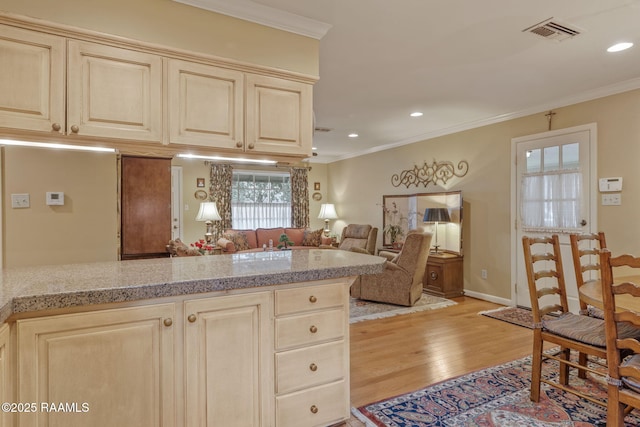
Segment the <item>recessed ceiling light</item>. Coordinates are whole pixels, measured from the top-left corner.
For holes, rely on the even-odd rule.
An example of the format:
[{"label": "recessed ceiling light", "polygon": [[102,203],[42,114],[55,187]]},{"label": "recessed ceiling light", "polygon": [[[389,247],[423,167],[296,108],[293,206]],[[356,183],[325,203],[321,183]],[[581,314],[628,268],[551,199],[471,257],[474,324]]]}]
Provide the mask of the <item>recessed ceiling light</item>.
[{"label": "recessed ceiling light", "polygon": [[350,138],[357,138],[359,135],[356,133],[351,133],[347,136]]},{"label": "recessed ceiling light", "polygon": [[312,147],[312,150],[317,150],[317,147]]},{"label": "recessed ceiling light", "polygon": [[409,115],[412,117],[419,117],[423,116],[423,113],[421,112],[413,112]]},{"label": "recessed ceiling light", "polygon": [[633,46],[633,43],[629,42],[621,42],[623,43],[618,43],[611,46],[607,49],[607,52],[617,52],[622,51],[628,49]]}]

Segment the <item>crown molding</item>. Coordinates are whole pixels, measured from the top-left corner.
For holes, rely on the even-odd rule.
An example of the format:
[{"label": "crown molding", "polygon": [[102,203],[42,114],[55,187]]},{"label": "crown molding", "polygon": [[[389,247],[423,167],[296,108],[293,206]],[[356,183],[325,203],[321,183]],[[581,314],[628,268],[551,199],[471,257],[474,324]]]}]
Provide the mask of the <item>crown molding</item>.
[{"label": "crown molding", "polygon": [[267,6],[248,0],[173,0],[173,1],[240,19],[320,40],[332,26],[326,23]]}]

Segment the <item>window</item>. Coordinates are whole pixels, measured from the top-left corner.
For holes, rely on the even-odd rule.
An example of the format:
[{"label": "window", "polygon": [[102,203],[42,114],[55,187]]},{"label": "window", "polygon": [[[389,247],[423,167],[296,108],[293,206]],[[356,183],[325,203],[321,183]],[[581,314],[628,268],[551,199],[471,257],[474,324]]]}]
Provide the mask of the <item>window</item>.
[{"label": "window", "polygon": [[579,143],[573,143],[565,145],[553,146],[531,150],[526,153],[526,172],[522,179],[521,208],[523,230],[550,232],[567,231],[579,229],[581,216],[580,211],[582,200],[582,174],[579,169]]},{"label": "window", "polygon": [[286,227],[291,227],[291,181],[289,173],[249,171],[234,171],[232,181],[232,228],[237,229],[246,229]]}]

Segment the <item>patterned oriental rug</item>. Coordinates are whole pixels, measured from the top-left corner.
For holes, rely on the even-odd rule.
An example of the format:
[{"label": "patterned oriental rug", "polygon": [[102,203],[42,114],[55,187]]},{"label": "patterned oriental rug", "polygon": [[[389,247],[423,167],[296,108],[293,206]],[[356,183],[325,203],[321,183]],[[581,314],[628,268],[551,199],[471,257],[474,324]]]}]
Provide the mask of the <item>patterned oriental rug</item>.
[{"label": "patterned oriental rug", "polygon": [[[424,389],[358,408],[352,408],[352,414],[368,427],[425,427],[429,426],[536,427],[540,426],[587,427],[602,425],[606,422],[606,409],[579,397],[551,387],[542,383],[540,403],[531,402],[529,397],[530,375],[530,357],[479,371],[433,385]],[[582,380],[573,375],[569,383],[606,400],[606,386],[604,382],[591,379]],[[558,368],[556,362],[548,361],[543,364],[543,376],[556,377]],[[635,411],[626,418],[627,425],[640,425],[640,418]]]},{"label": "patterned oriental rug", "polygon": [[442,308],[458,304],[455,302],[447,299],[429,295],[423,293],[421,297],[414,306],[408,307],[390,304],[361,300],[354,298],[350,298],[350,323],[354,323],[366,320],[378,319],[422,311]]},{"label": "patterned oriental rug", "polygon": [[480,312],[479,314],[500,320],[520,326],[532,329],[533,325],[533,318],[531,310],[518,307],[502,307],[497,309]]}]

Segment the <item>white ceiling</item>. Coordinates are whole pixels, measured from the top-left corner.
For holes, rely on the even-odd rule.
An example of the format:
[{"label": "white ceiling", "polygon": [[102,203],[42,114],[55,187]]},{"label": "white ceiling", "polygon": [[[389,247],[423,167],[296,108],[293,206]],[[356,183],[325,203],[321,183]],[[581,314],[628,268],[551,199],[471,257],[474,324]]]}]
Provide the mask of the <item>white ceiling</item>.
[{"label": "white ceiling", "polygon": [[[318,155],[310,161],[329,162],[529,114],[541,112],[578,102],[640,87],[640,0],[394,0],[193,0],[210,9],[225,13],[219,5],[244,5],[256,15],[277,16],[280,11],[285,21],[295,22],[297,15],[308,18],[299,22],[308,29],[317,21],[328,24],[315,38],[320,38],[320,79],[314,88],[315,125],[332,131],[314,133],[314,144]],[[551,17],[581,31],[580,35],[558,42],[522,31]],[[611,54],[605,49],[618,41],[631,41],[636,45],[627,51]],[[412,118],[408,115],[414,111],[424,112],[421,118]],[[360,134],[356,140],[346,136],[352,131]],[[245,19],[260,21],[254,16]]]}]

